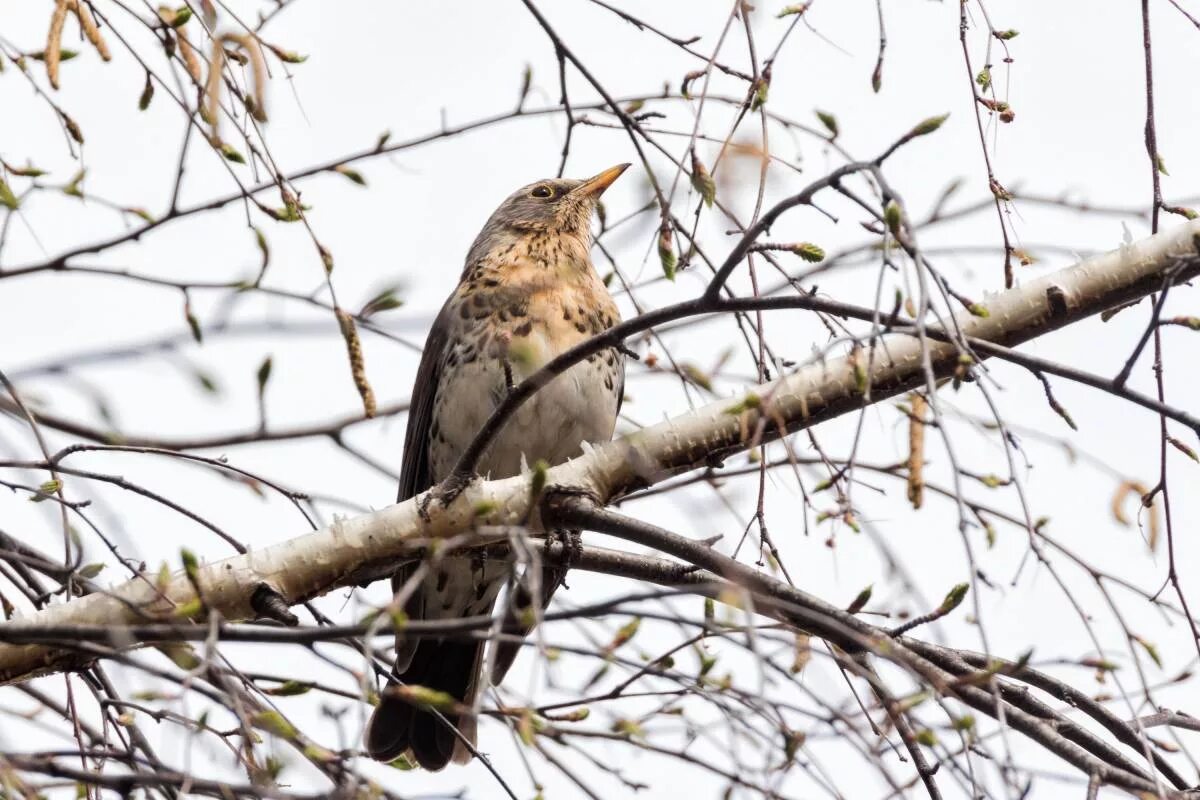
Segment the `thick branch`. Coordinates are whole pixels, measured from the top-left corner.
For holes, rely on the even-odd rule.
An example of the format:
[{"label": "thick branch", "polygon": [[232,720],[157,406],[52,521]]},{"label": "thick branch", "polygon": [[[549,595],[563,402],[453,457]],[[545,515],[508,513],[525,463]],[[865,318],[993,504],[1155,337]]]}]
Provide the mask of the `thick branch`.
[{"label": "thick branch", "polygon": [[[538,523],[528,475],[496,481],[474,483],[446,506],[431,502],[424,513],[418,511],[422,496],[368,515],[338,521],[327,528],[257,551],[199,567],[196,583],[203,589],[199,613],[192,581],[180,572],[159,585],[153,574],[138,578],[110,590],[61,604],[0,627],[0,641],[6,629],[19,625],[115,624],[177,619],[181,608],[193,615],[216,612],[229,621],[255,618],[251,597],[265,583],[292,606],[341,587],[356,585],[365,576],[414,553],[420,539],[446,539],[486,527]],[[894,341],[867,366],[852,356],[810,365],[780,379],[754,388],[755,403],[722,400],[588,451],[584,456],[550,470],[548,484],[608,501],[635,488],[650,485],[751,446],[743,437],[765,414],[768,437],[798,430],[863,406],[864,379],[875,403],[924,382],[921,345],[915,336]],[[1186,280],[1200,272],[1195,239],[1200,238],[1199,221],[1138,242],[986,299],[989,317],[960,316],[955,323],[965,336],[1011,346],[1160,288],[1165,271],[1173,269],[1176,282]],[[76,665],[72,653],[41,645],[0,645],[0,682],[7,683]],[[938,375],[950,374],[958,365],[959,350],[951,343],[931,342],[928,357]]]}]

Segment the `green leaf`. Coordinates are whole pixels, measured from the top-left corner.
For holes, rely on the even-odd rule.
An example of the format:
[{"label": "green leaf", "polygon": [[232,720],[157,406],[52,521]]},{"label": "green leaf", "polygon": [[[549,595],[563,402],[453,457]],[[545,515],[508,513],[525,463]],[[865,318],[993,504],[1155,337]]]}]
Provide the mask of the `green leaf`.
[{"label": "green leaf", "polygon": [[1161,670],[1163,663],[1156,645],[1134,634],[1133,638],[1145,651],[1148,655]]},{"label": "green leaf", "polygon": [[847,613],[855,614],[862,610],[870,599],[873,592],[873,584],[867,586],[861,590],[851,603],[846,609]]},{"label": "green leaf", "polygon": [[138,109],[142,111],[146,110],[149,106],[154,95],[155,88],[149,72],[147,72],[146,78],[143,90],[139,98],[138,105]]},{"label": "green leaf", "polygon": [[260,365],[256,373],[257,386],[260,393],[264,391],[267,384],[271,376],[272,371],[273,361],[271,356],[267,356]]},{"label": "green leaf", "polygon": [[185,573],[189,580],[194,583],[198,578],[198,559],[192,551],[186,548],[181,548],[181,559]]},{"label": "green leaf", "polygon": [[949,116],[949,113],[938,116],[930,117],[923,120],[914,127],[910,133],[911,138],[926,135],[934,132],[939,129]]},{"label": "green leaf", "polygon": [[917,732],[915,737],[917,742],[928,747],[933,747],[937,745],[938,741],[936,734],[931,730],[926,728]]},{"label": "green leaf", "polygon": [[298,731],[283,715],[276,711],[267,709],[256,713],[252,716],[252,725],[281,738],[288,739],[295,739],[298,735]]},{"label": "green leaf", "polygon": [[390,690],[409,703],[419,706],[446,712],[451,712],[458,706],[458,702],[450,693],[419,685],[409,684],[401,686],[393,686]]},{"label": "green leaf", "polygon": [[232,162],[242,164],[246,163],[245,157],[235,148],[227,143],[222,143],[219,149],[223,157]]},{"label": "green leaf", "polygon": [[776,18],[783,18],[792,15],[803,15],[811,3],[805,2],[785,6],[776,16]]},{"label": "green leaf", "polygon": [[839,134],[839,126],[836,118],[832,113],[819,110],[815,110],[815,114],[819,120],[829,132],[831,140],[837,138]]},{"label": "green leaf", "polygon": [[674,250],[670,227],[669,223],[664,223],[660,230],[658,241],[658,252],[663,273],[667,279],[673,282],[676,274],[677,260]]},{"label": "green leaf", "polygon": [[276,696],[299,696],[307,693],[315,686],[312,683],[294,680],[288,680],[277,687],[265,690],[265,694]]},{"label": "green leaf", "polygon": [[82,567],[78,570],[78,574],[82,577],[87,579],[91,579],[96,577],[105,569],[106,565],[101,562],[96,562]]},{"label": "green leaf", "polygon": [[549,466],[548,462],[543,459],[539,459],[533,464],[530,485],[530,496],[535,499],[539,498],[546,485]]},{"label": "green leaf", "polygon": [[359,314],[360,318],[367,318],[381,312],[400,308],[405,303],[396,294],[398,287],[393,286],[385,288],[365,303]]},{"label": "green leaf", "polygon": [[0,177],[0,204],[12,210],[16,210],[19,206],[20,202],[6,182]]},{"label": "green leaf", "polygon": [[86,169],[81,169],[71,178],[63,189],[63,193],[70,196],[83,197],[83,193],[81,189],[81,184],[86,174]]},{"label": "green leaf", "polygon": [[884,219],[888,228],[894,235],[898,235],[902,219],[901,211],[899,205],[892,199],[885,208],[884,213]]},{"label": "green leaf", "polygon": [[1004,31],[996,31],[992,34],[998,39],[1004,41],[1010,40],[1018,36],[1019,32],[1014,29],[1009,29]]},{"label": "green leaf", "polygon": [[938,613],[944,615],[949,613],[959,606],[965,598],[969,588],[969,583],[958,583],[948,592],[938,610]]},{"label": "green leaf", "polygon": [[195,342],[198,344],[203,344],[203,333],[198,319],[191,310],[190,303],[185,303],[185,318]]},{"label": "green leaf", "polygon": [[767,101],[769,89],[769,83],[766,79],[759,78],[751,103],[750,110],[755,112],[762,107]]},{"label": "green leaf", "polygon": [[716,184],[705,166],[693,150],[691,157],[692,163],[691,184],[701,196],[706,206],[711,207],[715,199]]},{"label": "green leaf", "polygon": [[365,178],[356,170],[343,164],[334,167],[334,171],[344,176],[354,183],[362,186],[366,186]]},{"label": "green leaf", "polygon": [[804,260],[811,263],[818,263],[824,260],[826,255],[824,249],[817,245],[809,242],[803,242],[791,246],[792,252],[799,256]]},{"label": "green leaf", "polygon": [[401,771],[410,771],[416,768],[417,764],[406,755],[403,754],[387,764],[388,766]]}]

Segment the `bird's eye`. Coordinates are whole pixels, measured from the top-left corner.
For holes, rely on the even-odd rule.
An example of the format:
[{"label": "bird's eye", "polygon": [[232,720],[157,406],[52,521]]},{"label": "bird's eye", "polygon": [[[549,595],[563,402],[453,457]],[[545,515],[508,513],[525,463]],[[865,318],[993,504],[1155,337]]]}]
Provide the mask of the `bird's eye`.
[{"label": "bird's eye", "polygon": [[532,189],[530,196],[541,199],[546,199],[554,196],[554,191],[551,187],[544,185],[539,185]]}]

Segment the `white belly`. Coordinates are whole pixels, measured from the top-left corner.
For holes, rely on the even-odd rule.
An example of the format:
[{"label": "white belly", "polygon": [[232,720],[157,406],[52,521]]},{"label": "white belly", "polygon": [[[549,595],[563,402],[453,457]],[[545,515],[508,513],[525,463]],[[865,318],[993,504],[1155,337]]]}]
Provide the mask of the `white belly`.
[{"label": "white belly", "polygon": [[[618,407],[620,385],[617,366],[608,364],[607,353],[576,365],[541,389],[513,414],[480,461],[478,472],[486,478],[501,478],[519,474],[523,464],[531,466],[540,458],[552,466],[582,453],[582,442],[596,443],[611,440]],[[443,381],[442,388],[450,402],[439,403],[438,428],[448,446],[434,447],[431,453],[431,464],[434,480],[440,480],[450,472],[457,458],[505,395],[507,389],[503,366],[495,361],[480,361],[457,368],[453,381]],[[519,383],[534,368],[532,363],[527,371],[513,367],[513,383]]]}]

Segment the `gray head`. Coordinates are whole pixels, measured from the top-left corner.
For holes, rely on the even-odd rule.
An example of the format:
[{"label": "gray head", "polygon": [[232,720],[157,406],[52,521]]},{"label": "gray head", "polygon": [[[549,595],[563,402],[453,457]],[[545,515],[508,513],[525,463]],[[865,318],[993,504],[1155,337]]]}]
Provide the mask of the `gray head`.
[{"label": "gray head", "polygon": [[590,233],[591,217],[600,196],[630,165],[626,163],[614,166],[586,180],[566,179],[545,179],[521,188],[506,199],[491,216],[472,246],[468,263],[486,252],[497,239],[540,233],[577,236],[585,241]]}]

